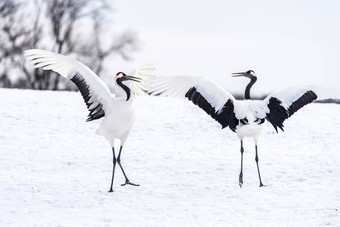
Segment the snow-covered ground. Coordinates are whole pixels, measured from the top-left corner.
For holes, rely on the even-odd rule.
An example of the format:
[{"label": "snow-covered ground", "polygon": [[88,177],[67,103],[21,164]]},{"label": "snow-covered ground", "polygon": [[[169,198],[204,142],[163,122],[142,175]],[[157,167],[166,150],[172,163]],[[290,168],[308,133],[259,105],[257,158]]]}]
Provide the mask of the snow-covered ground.
[{"label": "snow-covered ground", "polygon": [[277,134],[267,122],[260,138],[259,151],[260,165],[263,181],[266,187],[259,188],[252,140],[245,140],[244,187],[239,189],[238,178],[240,163],[239,140],[229,129],[221,130],[218,124],[197,107],[186,101],[147,97],[136,100],[137,119],[123,152],[122,161],[131,182],[140,183],[140,187],[120,186],[124,179],[118,167],[113,193],[108,193],[112,168],[112,154],[108,143],[102,138],[93,134],[99,122],[85,122],[88,113],[80,93],[0,89],[0,155],[0,226],[229,226],[340,226],[340,104],[312,104],[303,108],[285,122],[285,132]]}]

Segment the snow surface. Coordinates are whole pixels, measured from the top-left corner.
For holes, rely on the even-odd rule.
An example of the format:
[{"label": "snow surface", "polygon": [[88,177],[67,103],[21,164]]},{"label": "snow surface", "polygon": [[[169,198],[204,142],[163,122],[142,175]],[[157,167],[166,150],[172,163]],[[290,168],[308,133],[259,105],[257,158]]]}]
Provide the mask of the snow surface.
[{"label": "snow surface", "polygon": [[244,186],[239,189],[238,178],[240,163],[239,140],[229,129],[220,130],[220,126],[200,109],[186,101],[167,98],[145,97],[136,100],[137,120],[123,151],[122,162],[131,181],[140,184],[140,187],[120,186],[124,179],[118,167],[113,193],[108,193],[112,168],[112,154],[108,142],[94,134],[99,122],[86,123],[87,110],[80,93],[0,89],[0,153],[0,226],[210,226],[340,226],[340,220],[340,104],[312,104],[303,108],[285,122],[285,132],[277,134],[269,123],[265,124],[259,143],[259,154],[262,179],[266,187],[259,188],[252,140],[245,140]]}]

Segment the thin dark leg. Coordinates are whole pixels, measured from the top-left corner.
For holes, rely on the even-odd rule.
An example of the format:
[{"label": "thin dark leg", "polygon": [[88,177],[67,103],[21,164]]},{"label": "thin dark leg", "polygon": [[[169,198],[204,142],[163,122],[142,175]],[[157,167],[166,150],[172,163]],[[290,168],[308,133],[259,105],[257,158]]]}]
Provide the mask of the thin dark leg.
[{"label": "thin dark leg", "polygon": [[243,155],[244,151],[243,144],[243,140],[241,140],[241,151],[240,149],[241,153],[241,168],[239,176],[239,186],[242,187],[243,183]]},{"label": "thin dark leg", "polygon": [[257,145],[255,145],[255,149],[256,151],[255,155],[255,159],[257,166],[258,173],[260,184],[259,186],[261,187],[264,186],[262,182],[260,173],[258,161],[259,161],[257,147]]},{"label": "thin dark leg", "polygon": [[123,147],[121,145],[120,149],[117,159],[117,161],[122,171],[126,181],[125,183],[120,186],[124,186],[128,184],[134,186],[139,186],[139,184],[135,184],[130,182],[126,175],[124,170],[121,164],[121,158],[120,160],[121,152]]},{"label": "thin dark leg", "polygon": [[113,192],[113,185],[114,177],[116,162],[117,162],[114,149],[112,146],[113,158],[113,166],[112,175],[111,186],[109,192]]}]

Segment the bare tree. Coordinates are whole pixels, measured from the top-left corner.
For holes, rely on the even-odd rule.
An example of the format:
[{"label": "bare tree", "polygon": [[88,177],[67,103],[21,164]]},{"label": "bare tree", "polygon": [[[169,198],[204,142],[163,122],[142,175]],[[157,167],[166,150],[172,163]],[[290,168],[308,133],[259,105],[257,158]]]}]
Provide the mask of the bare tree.
[{"label": "bare tree", "polygon": [[22,15],[19,12],[22,6],[22,2],[8,0],[4,0],[0,2],[0,61],[1,66],[0,69],[0,85],[11,86],[12,83],[9,77],[9,75],[16,67],[20,68],[19,63],[18,55],[22,53],[24,47],[30,45],[31,41],[30,39],[27,39],[31,31],[26,27],[23,24],[19,23],[22,19]]},{"label": "bare tree", "polygon": [[[109,43],[103,44],[103,32],[102,25],[106,18],[105,14],[112,11],[108,3],[104,0],[34,0],[34,2],[14,0],[1,0],[0,5],[0,86],[7,87],[19,87],[37,89],[70,89],[70,85],[64,81],[62,77],[57,76],[53,72],[38,70],[31,71],[29,67],[24,62],[23,55],[23,51],[30,48],[41,48],[64,54],[73,54],[80,58],[94,70],[98,75],[103,69],[103,64],[105,59],[109,56],[115,54],[128,61],[130,52],[136,51],[136,39],[134,34],[130,32],[124,32],[120,35],[110,36],[112,37]],[[80,27],[80,23],[87,21],[86,31]],[[13,79],[13,74],[20,74],[20,77]]]}]

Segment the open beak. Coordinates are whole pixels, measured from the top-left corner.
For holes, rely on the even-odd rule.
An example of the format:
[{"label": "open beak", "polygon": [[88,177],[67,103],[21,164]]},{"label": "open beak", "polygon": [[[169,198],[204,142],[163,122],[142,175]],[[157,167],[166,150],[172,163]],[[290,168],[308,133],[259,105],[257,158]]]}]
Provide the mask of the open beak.
[{"label": "open beak", "polygon": [[141,78],[132,76],[126,76],[126,79],[129,80],[137,82],[141,82],[143,80]]},{"label": "open beak", "polygon": [[232,73],[232,77],[238,77],[243,76],[247,76],[247,73],[245,72],[240,72],[236,73]]}]

